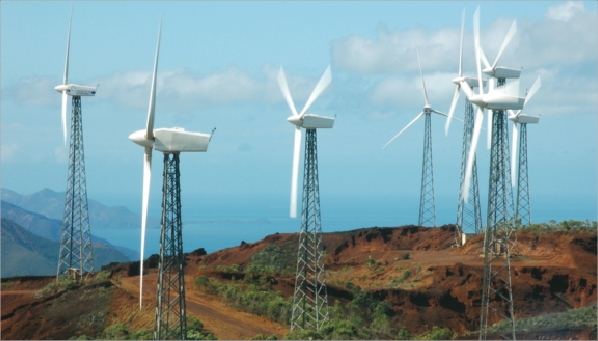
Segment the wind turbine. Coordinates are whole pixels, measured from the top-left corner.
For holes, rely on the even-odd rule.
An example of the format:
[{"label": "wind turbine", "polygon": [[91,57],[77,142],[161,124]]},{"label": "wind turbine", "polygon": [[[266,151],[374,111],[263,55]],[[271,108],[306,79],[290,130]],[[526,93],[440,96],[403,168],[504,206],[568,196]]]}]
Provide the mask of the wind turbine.
[{"label": "wind turbine", "polygon": [[308,109],[327,87],[331,81],[330,65],[328,66],[316,87],[309,97],[302,111],[298,114],[295,108],[284,72],[281,66],[278,76],[278,81],[281,91],[289,106],[292,114],[287,120],[295,126],[295,133],[292,177],[290,214],[291,218],[296,218],[299,157],[302,129],[306,129],[302,204],[296,279],[291,325],[291,330],[320,329],[325,322],[329,320],[329,315],[324,264],[320,208],[320,201],[317,156],[317,128],[332,128],[335,118],[328,117],[312,114],[306,114]]},{"label": "wind turbine", "polygon": [[[457,245],[463,245],[466,241],[463,234],[468,232],[477,234],[482,231],[482,224],[480,198],[478,187],[477,172],[477,168],[475,158],[473,163],[468,194],[473,197],[471,201],[467,202],[463,199],[464,183],[465,173],[467,161],[467,154],[470,148],[473,130],[473,105],[466,97],[465,102],[464,124],[462,152],[460,183],[458,198],[457,217],[456,224],[455,237]],[[462,13],[462,21],[460,47],[459,68],[458,78],[461,76],[470,88],[475,88],[478,84],[478,79],[471,77],[462,77],[462,71],[463,41],[463,36],[465,20],[465,8]],[[445,133],[448,137],[448,132],[451,121],[454,114],[461,90],[460,83],[457,83],[457,88],[451,104],[445,126]],[[482,86],[485,86],[486,81],[482,81]]]},{"label": "wind turbine", "polygon": [[144,247],[151,177],[152,149],[156,150],[164,153],[164,161],[162,209],[159,268],[157,305],[154,335],[156,339],[164,339],[170,337],[186,339],[186,319],[184,277],[184,259],[182,243],[182,224],[181,211],[179,153],[184,152],[206,152],[212,135],[195,132],[187,131],[182,128],[160,128],[154,129],[157,69],[159,53],[162,21],[159,30],[153,73],[148,114],[145,129],[136,131],[128,137],[135,143],[144,147],[144,159],[142,209],[140,267],[140,309],[142,302],[142,286],[144,251]]},{"label": "wind turbine", "polygon": [[[539,122],[540,116],[533,116],[522,114],[520,109],[516,114],[510,109],[509,120],[513,121],[513,139],[511,165],[511,172],[512,186],[515,187],[516,170],[517,162],[519,165],[519,171],[517,175],[517,194],[515,218],[521,220],[521,225],[526,225],[531,224],[531,214],[530,209],[527,158],[527,124],[530,123],[534,124]],[[531,88],[526,97],[525,106],[529,100],[537,91],[541,86],[541,81],[539,77]],[[517,149],[519,149],[519,159],[517,159]],[[518,141],[519,130],[521,134],[520,140]],[[521,128],[518,129],[518,123]]]},{"label": "wind turbine", "polygon": [[55,87],[55,90],[62,94],[62,126],[64,142],[66,146],[66,123],[68,96],[72,96],[72,117],[66,197],[58,261],[57,280],[60,275],[70,274],[82,276],[86,272],[94,271],[94,261],[89,223],[84,157],[81,100],[81,96],[94,96],[97,88],[68,83],[68,78],[70,43],[71,29],[73,8],[71,8],[67,45],[65,69],[62,84]]},{"label": "wind turbine", "polygon": [[[413,124],[421,117],[425,114],[425,123],[423,147],[422,171],[418,225],[423,227],[423,224],[431,223],[433,227],[436,226],[436,215],[434,193],[432,147],[431,124],[431,113],[435,113],[447,117],[447,115],[432,108],[429,102],[427,92],[419,58],[419,54],[417,50],[419,70],[425,102],[422,113],[421,112],[395,136],[382,147],[383,149],[395,139],[399,137],[405,130]],[[453,117],[451,119],[457,119]]]}]

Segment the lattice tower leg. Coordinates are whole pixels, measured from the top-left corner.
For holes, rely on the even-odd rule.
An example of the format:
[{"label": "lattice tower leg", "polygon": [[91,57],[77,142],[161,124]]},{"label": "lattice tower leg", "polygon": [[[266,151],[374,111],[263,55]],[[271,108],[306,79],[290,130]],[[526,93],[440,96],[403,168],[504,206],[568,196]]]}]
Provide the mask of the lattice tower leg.
[{"label": "lattice tower leg", "polygon": [[530,225],[532,223],[531,218],[531,213],[529,193],[528,173],[527,150],[527,124],[520,124],[519,129],[520,136],[519,143],[519,149],[517,193],[516,212],[516,223],[520,226]]},{"label": "lattice tower leg", "polygon": [[94,260],[89,222],[84,155],[81,101],[80,96],[72,96],[72,115],[69,160],[66,197],[58,260],[57,281],[60,276],[67,275],[80,276],[94,271]]},{"label": "lattice tower leg", "polygon": [[301,221],[298,250],[296,280],[292,313],[291,330],[319,330],[325,322],[329,320],[328,298],[327,296],[321,223],[317,154],[317,142],[316,129],[306,129],[305,153]]},{"label": "lattice tower leg", "polygon": [[[510,266],[511,242],[511,235],[514,231],[511,213],[513,209],[512,204],[512,191],[510,177],[510,166],[508,142],[508,131],[507,118],[504,111],[494,111],[493,116],[489,187],[488,214],[484,245],[484,271],[481,314],[480,339],[495,338],[497,333],[506,339],[515,339],[515,325],[512,295],[512,286]],[[493,329],[492,324],[502,319],[510,320],[507,328],[500,330]],[[499,79],[498,85],[504,85],[504,80]]]},{"label": "lattice tower leg", "polygon": [[418,222],[418,226],[436,226],[436,217],[434,191],[432,146],[431,125],[431,112],[425,112],[425,130],[423,146],[422,171],[420,197],[420,202]]},{"label": "lattice tower leg", "polygon": [[477,170],[476,161],[474,157],[472,173],[470,178],[469,195],[469,199],[467,203],[464,201],[463,196],[464,181],[468,154],[470,148],[473,131],[474,118],[473,113],[473,104],[469,101],[465,99],[465,109],[463,139],[462,158],[459,194],[458,198],[457,219],[455,234],[456,245],[462,246],[463,242],[462,233],[473,233],[478,234],[482,232],[482,223],[480,199],[477,177]]},{"label": "lattice tower leg", "polygon": [[158,340],[171,339],[185,340],[187,335],[185,292],[183,243],[182,238],[182,222],[181,213],[179,153],[164,153],[164,161],[162,211],[160,245],[159,272],[158,278],[156,314],[154,332],[154,339]]}]

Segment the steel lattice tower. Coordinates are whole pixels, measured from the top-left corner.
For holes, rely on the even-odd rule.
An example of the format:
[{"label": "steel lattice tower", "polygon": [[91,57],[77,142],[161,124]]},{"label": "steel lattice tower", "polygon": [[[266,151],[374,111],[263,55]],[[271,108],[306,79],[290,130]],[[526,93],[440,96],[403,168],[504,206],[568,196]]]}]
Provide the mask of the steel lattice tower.
[{"label": "steel lattice tower", "polygon": [[433,166],[432,157],[431,115],[431,111],[427,108],[425,108],[425,130],[423,146],[422,171],[420,197],[420,204],[418,222],[419,226],[429,225],[436,226],[436,217],[434,193]]},{"label": "steel lattice tower", "polygon": [[291,330],[319,330],[325,322],[329,320],[329,314],[325,272],[321,223],[319,187],[317,157],[317,142],[316,129],[306,129],[305,155],[301,220],[299,239],[297,268],[291,326]]},{"label": "steel lattice tower", "polygon": [[465,104],[464,128],[463,135],[462,162],[461,170],[460,187],[458,201],[456,231],[455,237],[457,245],[462,245],[462,233],[472,233],[479,234],[482,230],[482,224],[480,198],[478,187],[476,162],[474,157],[472,172],[469,189],[469,198],[471,198],[468,202],[464,202],[463,195],[464,179],[466,170],[468,153],[470,148],[474,122],[473,115],[473,106],[471,102],[466,99]]},{"label": "steel lattice tower", "polygon": [[[515,326],[510,265],[511,243],[511,235],[514,231],[512,216],[513,209],[512,192],[510,177],[510,167],[507,118],[504,111],[494,111],[492,121],[492,135],[489,186],[488,211],[487,224],[484,243],[484,270],[480,333],[480,339],[486,339],[498,331],[492,327],[492,317],[497,314],[500,319],[508,319],[510,327],[508,333],[500,333],[504,339],[515,339]],[[504,79],[498,79],[498,86],[504,85]]]},{"label": "steel lattice tower", "polygon": [[[528,174],[527,151],[527,123],[520,123],[520,132],[519,151],[517,189],[517,196],[515,217],[516,224],[520,226],[531,224],[531,214],[529,192]],[[516,149],[516,146],[512,147]]]},{"label": "steel lattice tower", "polygon": [[85,171],[81,104],[81,98],[77,96],[72,96],[72,116],[69,161],[66,197],[58,261],[57,277],[69,274],[81,276],[94,270],[94,262],[89,221]]},{"label": "steel lattice tower", "polygon": [[184,264],[180,191],[179,153],[164,153],[164,161],[162,209],[159,267],[156,310],[156,317],[154,331],[154,339],[158,340],[169,339],[185,340],[187,335],[185,294],[184,271]]}]

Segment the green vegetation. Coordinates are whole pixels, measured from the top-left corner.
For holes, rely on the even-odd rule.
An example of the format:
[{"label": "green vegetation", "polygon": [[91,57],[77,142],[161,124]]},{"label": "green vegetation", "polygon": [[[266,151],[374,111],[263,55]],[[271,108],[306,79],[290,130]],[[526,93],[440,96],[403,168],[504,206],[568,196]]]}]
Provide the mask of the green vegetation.
[{"label": "green vegetation", "polygon": [[[575,327],[582,327],[597,328],[597,307],[594,303],[594,305],[587,307],[569,310],[564,312],[554,313],[515,320],[516,330],[521,331],[529,331],[546,330]],[[500,330],[506,330],[509,326],[509,320],[503,320],[492,326]]]},{"label": "green vegetation", "polygon": [[291,267],[296,261],[296,255],[297,245],[293,246],[289,245],[282,248],[275,244],[269,244],[262,250],[251,257],[251,265],[246,270],[247,272],[254,273],[266,273],[270,274],[275,272],[279,272]]},{"label": "green vegetation", "polygon": [[596,233],[598,228],[598,223],[595,221],[575,221],[573,220],[563,221],[559,223],[553,220],[552,220],[547,223],[532,224],[527,226],[519,226],[517,230],[538,235],[557,232],[570,233]]},{"label": "green vegetation", "polygon": [[414,340],[450,340],[455,339],[458,335],[458,333],[454,332],[447,328],[441,328],[434,326],[432,330],[423,333],[417,336]]},{"label": "green vegetation", "polygon": [[401,259],[405,260],[409,259],[410,255],[407,251],[406,253],[403,253],[401,257]]}]

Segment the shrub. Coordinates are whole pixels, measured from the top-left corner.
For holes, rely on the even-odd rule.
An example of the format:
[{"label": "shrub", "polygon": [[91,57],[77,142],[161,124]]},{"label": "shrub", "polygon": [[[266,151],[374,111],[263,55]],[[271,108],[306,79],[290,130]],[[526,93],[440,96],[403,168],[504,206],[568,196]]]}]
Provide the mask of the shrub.
[{"label": "shrub", "polygon": [[406,253],[403,253],[401,257],[401,259],[405,260],[409,259],[410,255],[407,251]]}]

